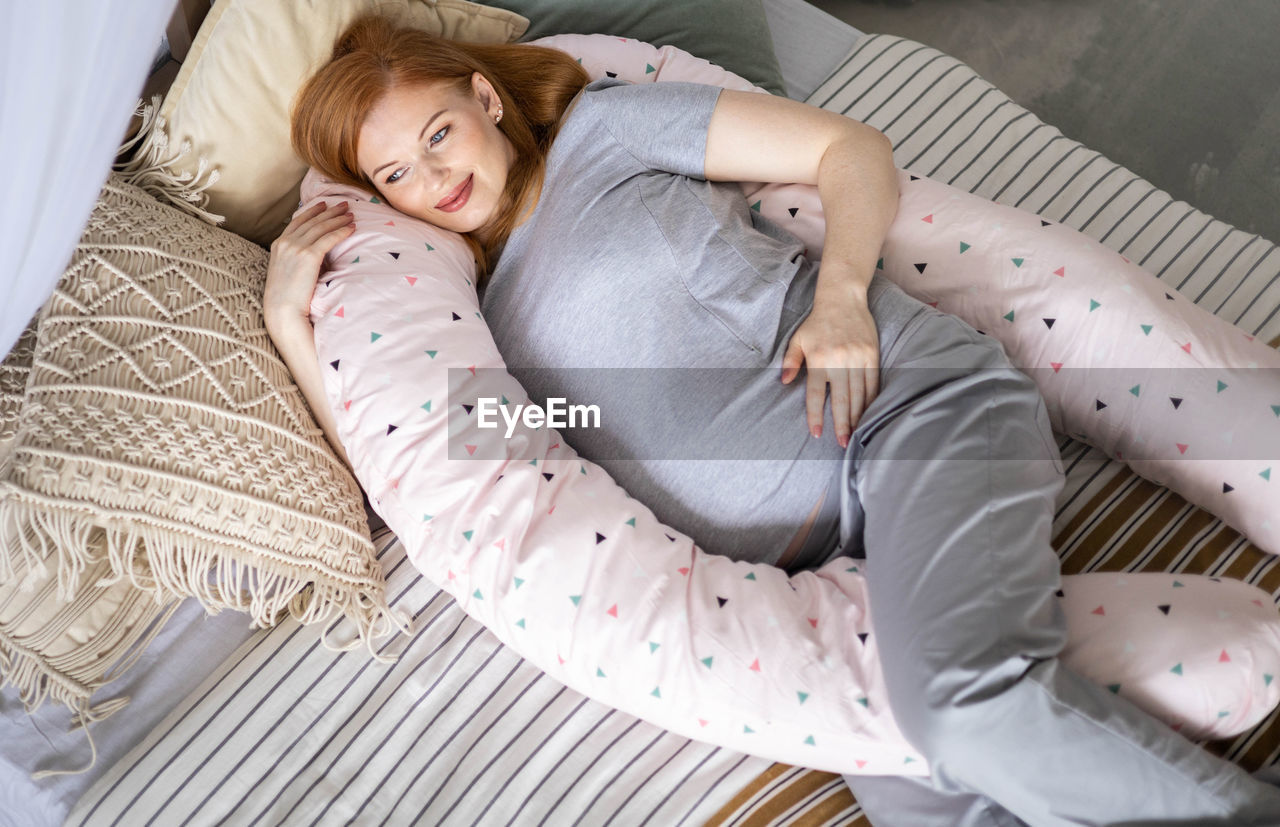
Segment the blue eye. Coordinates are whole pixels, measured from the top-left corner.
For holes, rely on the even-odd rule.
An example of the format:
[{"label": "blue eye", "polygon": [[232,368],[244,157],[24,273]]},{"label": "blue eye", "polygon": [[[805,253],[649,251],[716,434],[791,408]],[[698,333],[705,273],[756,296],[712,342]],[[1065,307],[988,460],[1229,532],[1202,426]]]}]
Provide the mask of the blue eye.
[{"label": "blue eye", "polygon": [[[451,127],[445,126],[429,138],[429,145],[433,146],[442,141]],[[398,169],[385,179],[387,184],[392,184],[397,182],[405,174],[407,167]]]}]

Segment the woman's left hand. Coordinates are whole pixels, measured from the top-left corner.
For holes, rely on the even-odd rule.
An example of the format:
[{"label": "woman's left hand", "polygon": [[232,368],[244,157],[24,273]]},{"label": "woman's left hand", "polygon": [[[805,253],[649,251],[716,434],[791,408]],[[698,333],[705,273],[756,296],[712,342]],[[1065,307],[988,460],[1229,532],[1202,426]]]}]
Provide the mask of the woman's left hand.
[{"label": "woman's left hand", "polygon": [[821,436],[827,384],[831,387],[832,414],[838,442],[844,448],[863,411],[879,392],[879,345],[877,329],[864,295],[847,293],[838,298],[827,297],[821,301],[815,301],[811,313],[790,338],[782,365],[782,380],[784,384],[791,382],[799,372],[802,363],[807,364],[806,411],[810,431],[816,438]]}]

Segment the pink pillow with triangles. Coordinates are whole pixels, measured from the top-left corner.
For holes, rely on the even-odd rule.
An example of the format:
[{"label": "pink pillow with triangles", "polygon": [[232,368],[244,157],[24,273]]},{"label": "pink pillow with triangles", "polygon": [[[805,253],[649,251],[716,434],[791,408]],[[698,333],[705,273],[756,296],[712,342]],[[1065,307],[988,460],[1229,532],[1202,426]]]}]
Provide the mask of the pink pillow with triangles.
[{"label": "pink pillow with triangles", "polygon": [[[1036,380],[1055,430],[1083,441],[1127,463],[1132,470],[1218,516],[1264,551],[1280,554],[1280,352],[1197,305],[1121,255],[1071,228],[902,170],[899,210],[882,251],[883,273],[912,296],[954,315],[1002,343],[1012,363]],[[635,83],[680,79],[769,94],[738,76],[680,50],[602,35],[560,35],[531,42],[558,48],[578,58],[593,78],[609,74]],[[802,239],[811,259],[821,259],[825,222],[816,186],[742,184],[751,207]]]},{"label": "pink pillow with triangles", "polygon": [[883,272],[911,295],[959,317],[1002,343],[1013,364],[1036,380],[1055,430],[1079,439],[1124,462],[1137,473],[1218,516],[1264,551],[1280,553],[1280,352],[1206,310],[1116,252],[1069,227],[1016,208],[992,202],[923,177],[900,172],[900,208],[882,252]]},{"label": "pink pillow with triangles", "polygon": [[[404,542],[411,562],[520,655],[581,693],[681,734],[780,761],[839,772],[926,774],[928,768],[898,732],[889,711],[857,562],[844,557],[790,578],[781,569],[708,555],[616,485],[604,470],[578,457],[553,430],[519,427],[509,442],[475,427],[475,409],[461,400],[484,396],[527,403],[523,389],[508,375],[479,310],[470,256],[460,237],[399,214],[367,193],[325,182],[312,171],[303,182],[303,210],[317,199],[347,198],[356,217],[358,231],[332,251],[311,305],[318,355],[340,437],[375,508]],[[1064,606],[1073,636],[1063,661],[1195,735],[1222,737],[1254,725],[1280,698],[1280,619],[1263,593],[1249,585],[1167,575],[1137,575],[1120,584],[1114,575],[1077,575],[1063,578]]]},{"label": "pink pillow with triangles", "polygon": [[[469,251],[459,237],[398,213],[357,189],[330,184],[311,171],[303,183],[304,210],[317,200],[347,199],[358,230],[332,250],[310,306],[325,394],[357,478],[380,515],[404,543],[409,561],[522,657],[583,694],[682,735],[779,761],[836,772],[926,774],[925,762],[897,731],[883,680],[859,562],[843,556],[791,577],[778,568],[708,554],[617,485],[604,469],[578,456],[555,430],[516,425],[514,434],[478,427],[477,399],[528,404],[530,399],[506,368],[480,312]],[[1243,582],[1164,574],[1063,576],[1063,605],[1071,635],[1063,662],[1197,737],[1227,737],[1257,724],[1280,699],[1280,616],[1262,591]]]}]

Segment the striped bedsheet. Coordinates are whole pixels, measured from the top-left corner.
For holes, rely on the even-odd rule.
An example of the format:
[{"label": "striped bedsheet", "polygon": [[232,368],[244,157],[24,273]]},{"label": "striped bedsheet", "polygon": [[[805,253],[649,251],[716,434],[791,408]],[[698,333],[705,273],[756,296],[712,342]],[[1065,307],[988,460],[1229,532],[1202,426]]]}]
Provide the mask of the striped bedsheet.
[{"label": "striped bedsheet", "polygon": [[[290,621],[249,641],[80,799],[67,824],[520,824],[661,825],[866,824],[857,805],[839,776],[778,764],[682,739],[577,695],[522,661],[412,570],[392,534],[376,534],[395,603],[413,612],[419,632],[394,667],[380,666],[359,653],[336,655],[318,646],[317,634]],[[809,101],[875,125],[893,139],[898,165],[1074,226],[1131,258],[1191,299],[1269,342],[1280,337],[1280,258],[1272,244],[1197,212],[1041,122],[953,58],[914,42],[891,36],[866,36]],[[1151,570],[1201,572],[1243,579],[1280,594],[1280,567],[1219,521],[1080,442],[1062,436],[1059,443],[1069,475],[1056,513],[1054,542],[1066,571]],[[1280,725],[1275,714],[1251,733],[1209,747],[1249,768],[1280,758]]]},{"label": "striped bedsheet", "polygon": [[[574,824],[701,825],[771,762],[684,739],[573,692],[516,655],[411,566],[397,537],[383,526],[374,535],[392,604],[413,614],[416,634],[410,641],[400,636],[380,652],[401,653],[398,663],[387,667],[371,660],[363,647],[340,655],[320,646],[318,631],[289,620],[250,639],[80,799],[68,818],[67,825],[375,825]],[[354,631],[344,619],[329,639],[353,639]]]},{"label": "striped bedsheet", "polygon": [[[1203,214],[1037,119],[961,62],[921,43],[889,35],[866,35],[838,69],[809,96],[808,102],[868,123],[891,137],[897,166],[1074,227],[1134,261],[1201,306],[1275,346],[1280,346],[1280,252],[1273,243]],[[1188,505],[1182,498],[1131,473],[1125,465],[1076,440],[1058,436],[1068,480],[1056,506],[1053,541],[1065,574],[1092,571],[1182,571],[1238,578],[1259,586],[1280,600],[1280,558],[1264,554],[1207,511]],[[745,788],[708,823],[714,825],[869,825],[840,776],[775,763]],[[1206,744],[1207,748],[1249,769],[1280,762],[1280,714],[1274,713],[1259,726],[1232,741]]]}]

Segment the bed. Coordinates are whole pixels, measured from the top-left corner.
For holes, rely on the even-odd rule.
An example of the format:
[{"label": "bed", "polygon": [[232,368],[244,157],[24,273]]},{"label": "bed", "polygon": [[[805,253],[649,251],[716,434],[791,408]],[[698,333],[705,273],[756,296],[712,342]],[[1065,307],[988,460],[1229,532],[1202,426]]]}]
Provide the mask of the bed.
[{"label": "bed", "polygon": [[[392,668],[371,663],[358,652],[336,655],[320,646],[316,631],[292,621],[252,633],[230,613],[207,619],[194,605],[183,605],[129,676],[133,706],[95,726],[100,763],[88,774],[30,781],[30,769],[85,764],[87,752],[53,708],[30,720],[8,690],[0,696],[4,745],[0,813],[15,824],[269,823],[387,823],[866,824],[844,781],[836,775],[776,763],[680,737],[574,693],[514,654],[408,564],[403,546],[371,509],[368,514],[392,604],[417,618],[418,634],[391,644],[402,656]],[[951,57],[902,38],[860,33],[799,0],[768,0],[765,7],[789,95],[868,122],[892,138],[897,165],[1068,224],[1128,256],[1197,303],[1270,343],[1280,338],[1280,258],[1273,245],[1194,210],[1042,123]],[[1240,578],[1280,597],[1277,564],[1225,524],[1079,441],[1059,435],[1068,480],[1055,513],[1054,540],[1065,572],[1156,570]],[[1207,747],[1251,769],[1280,760],[1280,716],[1274,713],[1249,733]],[[199,639],[200,658],[175,658]]]}]

